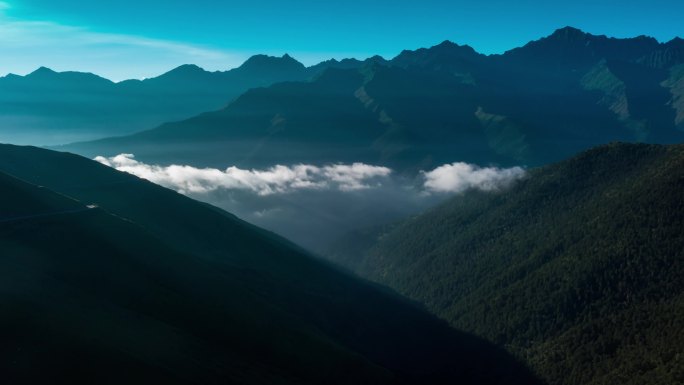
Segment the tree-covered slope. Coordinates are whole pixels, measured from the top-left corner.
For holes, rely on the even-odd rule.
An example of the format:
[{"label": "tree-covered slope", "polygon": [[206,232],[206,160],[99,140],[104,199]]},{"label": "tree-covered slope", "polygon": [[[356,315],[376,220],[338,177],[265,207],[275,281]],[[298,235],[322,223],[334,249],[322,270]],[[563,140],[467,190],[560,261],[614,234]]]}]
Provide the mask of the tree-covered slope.
[{"label": "tree-covered slope", "polygon": [[671,384],[684,382],[684,279],[684,146],[611,144],[584,152],[567,161],[530,171],[527,177],[508,190],[490,193],[471,191],[428,212],[385,229],[352,235],[330,254],[332,259],[368,278],[387,285],[420,302],[458,328],[475,333],[505,347],[529,363],[543,377],[553,384]]},{"label": "tree-covered slope", "polygon": [[346,275],[314,259],[286,241],[247,224],[226,213],[147,182],[80,157],[27,147],[1,146],[0,151],[0,334],[0,369],[6,382],[14,384],[55,383],[277,384],[479,383],[524,384],[537,382],[524,367],[502,351],[481,339],[456,331],[396,295],[374,285]]}]

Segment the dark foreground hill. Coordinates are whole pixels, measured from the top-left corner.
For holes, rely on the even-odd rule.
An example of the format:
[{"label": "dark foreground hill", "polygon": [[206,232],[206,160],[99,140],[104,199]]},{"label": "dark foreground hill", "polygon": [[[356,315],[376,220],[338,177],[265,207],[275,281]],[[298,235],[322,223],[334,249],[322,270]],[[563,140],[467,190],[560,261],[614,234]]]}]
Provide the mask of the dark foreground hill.
[{"label": "dark foreground hill", "polygon": [[311,82],[290,82],[248,91],[224,109],[160,127],[135,135],[67,146],[67,150],[90,156],[132,153],[147,163],[179,163],[223,168],[232,165],[246,168],[298,163],[361,162],[386,165],[404,171],[426,170],[455,160],[482,164],[517,165],[540,165],[561,160],[594,146],[614,141],[643,141],[653,143],[678,143],[684,141],[683,121],[684,113],[684,42],[678,38],[664,44],[644,36],[628,39],[618,39],[592,35],[569,27],[501,55],[483,56],[469,47],[445,42],[430,48],[403,52],[388,62],[375,58],[350,66],[334,63]]},{"label": "dark foreground hill", "polygon": [[316,260],[283,239],[245,223],[220,210],[80,157],[33,148],[1,145],[0,154],[0,368],[5,384],[61,383],[134,384],[371,384],[394,383],[535,384],[536,380],[507,353],[480,339],[456,331],[391,292],[340,272]]},{"label": "dark foreground hill", "polygon": [[458,197],[424,214],[382,230],[355,234],[343,241],[330,258],[368,278],[387,285],[420,302],[458,328],[475,333],[505,347],[527,362],[552,384],[671,384],[684,382],[684,145],[669,146],[613,144],[587,151],[567,161],[531,171],[528,177],[507,191],[486,193],[473,191]]}]

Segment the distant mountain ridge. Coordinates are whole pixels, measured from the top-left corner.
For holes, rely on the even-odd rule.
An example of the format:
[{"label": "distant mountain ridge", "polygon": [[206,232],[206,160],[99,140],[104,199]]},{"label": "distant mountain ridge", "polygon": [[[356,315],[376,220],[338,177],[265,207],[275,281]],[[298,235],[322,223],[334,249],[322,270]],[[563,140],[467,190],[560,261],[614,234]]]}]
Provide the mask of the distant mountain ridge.
[{"label": "distant mountain ridge", "polygon": [[403,52],[393,59],[371,58],[365,61],[326,62],[328,66],[307,82],[286,82],[246,92],[222,110],[207,113],[130,136],[62,147],[88,156],[133,152],[146,162],[177,162],[205,166],[223,167],[234,164],[246,167],[261,167],[276,164],[359,161],[386,165],[411,173],[454,161],[506,165],[539,165],[562,159],[590,147],[617,140],[674,143],[684,141],[682,74],[679,38],[665,44],[648,37],[620,39],[592,35],[567,26],[549,36],[499,55],[483,56],[471,48],[446,41],[434,47]]},{"label": "distant mountain ridge", "polygon": [[510,50],[501,55],[511,57],[528,56],[547,57],[554,56],[558,59],[583,60],[590,58],[603,58],[609,60],[625,60],[630,61],[637,60],[664,46],[669,43],[660,43],[654,38],[642,35],[634,38],[614,38],[603,35],[593,35],[572,27],[565,27],[557,30],[549,36],[526,44],[522,47]]},{"label": "distant mountain ridge", "polygon": [[[37,144],[57,144],[86,139],[127,134],[156,126],[162,123],[190,117],[205,111],[215,110],[223,107],[236,97],[251,88],[264,87],[281,81],[305,81],[326,68],[337,66],[335,61],[308,68],[288,55],[277,57],[256,54],[234,70],[210,72],[195,65],[182,65],[157,77],[140,80],[125,80],[117,83],[90,73],[72,72],[56,72],[44,66],[25,76],[9,75],[0,78],[0,138],[4,141],[18,140],[24,143]],[[343,65],[357,67],[361,65],[354,61],[345,61]]]}]

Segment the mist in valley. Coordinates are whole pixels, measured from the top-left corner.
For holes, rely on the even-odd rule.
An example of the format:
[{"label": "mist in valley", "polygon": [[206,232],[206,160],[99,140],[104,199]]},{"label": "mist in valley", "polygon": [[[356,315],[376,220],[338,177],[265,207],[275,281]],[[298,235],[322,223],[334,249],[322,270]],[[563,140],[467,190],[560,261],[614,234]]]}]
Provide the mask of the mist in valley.
[{"label": "mist in valley", "polygon": [[502,188],[525,175],[525,169],[518,167],[507,168],[483,167],[462,162],[456,162],[408,176],[386,167],[361,163],[316,165],[300,164],[290,166],[278,165],[263,169],[243,169],[233,166],[224,169],[195,167],[190,165],[153,165],[137,160],[133,154],[122,154],[112,157],[95,157],[99,162],[122,171],[133,174],[179,192],[197,200],[212,204],[236,215],[246,221],[274,232],[316,253],[324,254],[334,242],[353,231],[390,223],[427,210],[454,195],[470,189],[492,190]]}]

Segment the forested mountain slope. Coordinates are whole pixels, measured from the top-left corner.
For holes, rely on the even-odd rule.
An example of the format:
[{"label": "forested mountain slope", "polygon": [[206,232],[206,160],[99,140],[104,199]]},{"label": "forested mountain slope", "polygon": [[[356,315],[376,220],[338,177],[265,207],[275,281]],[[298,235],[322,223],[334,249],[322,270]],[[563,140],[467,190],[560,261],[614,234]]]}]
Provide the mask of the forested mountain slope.
[{"label": "forested mountain slope", "polygon": [[388,227],[350,235],[329,255],[333,260],[370,279],[381,282],[422,303],[456,327],[474,333],[503,346],[526,361],[552,384],[671,384],[684,382],[684,279],[684,145],[612,144],[587,151],[569,160],[530,171],[527,177],[508,190],[493,192],[469,191],[426,213]]}]

